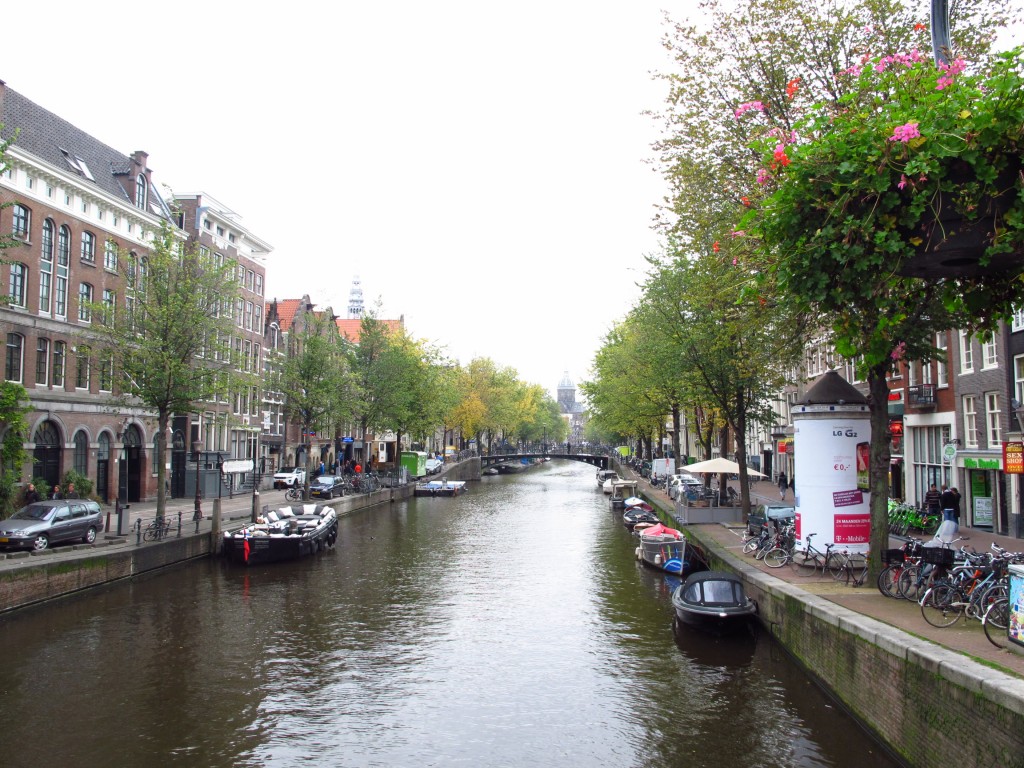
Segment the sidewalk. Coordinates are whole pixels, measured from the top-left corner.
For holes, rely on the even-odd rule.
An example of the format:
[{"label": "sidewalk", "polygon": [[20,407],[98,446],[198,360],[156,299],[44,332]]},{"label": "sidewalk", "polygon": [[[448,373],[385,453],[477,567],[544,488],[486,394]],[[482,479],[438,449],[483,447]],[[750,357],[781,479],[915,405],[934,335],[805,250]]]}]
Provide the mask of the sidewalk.
[{"label": "sidewalk", "polygon": [[[699,537],[716,543],[744,564],[853,611],[872,618],[953,651],[993,665],[1019,677],[1024,677],[1024,649],[1015,650],[995,648],[986,638],[979,621],[962,619],[949,628],[936,628],[925,621],[916,602],[892,599],[883,595],[873,583],[858,587],[843,585],[826,576],[809,577],[792,567],[771,568],[741,552],[745,524],[708,523],[684,526]],[[1024,551],[1024,540],[975,529],[961,527],[959,535],[966,538],[957,547],[965,545],[979,552],[989,551],[991,543],[1013,552]],[[663,512],[674,515],[674,504],[662,489],[651,487],[647,480],[636,477],[646,496],[654,501]],[[765,481],[751,486],[751,504],[780,503],[778,489]],[[898,548],[904,540],[893,537],[892,548]],[[929,535],[920,535],[915,537],[928,541]],[[791,493],[787,502],[793,503]]]}]

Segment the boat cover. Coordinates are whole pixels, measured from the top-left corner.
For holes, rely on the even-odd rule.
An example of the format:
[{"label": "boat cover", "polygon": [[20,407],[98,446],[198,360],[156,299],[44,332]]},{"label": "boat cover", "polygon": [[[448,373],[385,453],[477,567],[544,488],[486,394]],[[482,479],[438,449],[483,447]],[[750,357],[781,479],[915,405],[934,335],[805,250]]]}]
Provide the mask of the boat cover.
[{"label": "boat cover", "polygon": [[643,529],[641,533],[641,537],[656,536],[670,536],[675,539],[680,540],[684,538],[682,533],[675,529],[670,528],[661,523],[656,524],[656,525]]}]

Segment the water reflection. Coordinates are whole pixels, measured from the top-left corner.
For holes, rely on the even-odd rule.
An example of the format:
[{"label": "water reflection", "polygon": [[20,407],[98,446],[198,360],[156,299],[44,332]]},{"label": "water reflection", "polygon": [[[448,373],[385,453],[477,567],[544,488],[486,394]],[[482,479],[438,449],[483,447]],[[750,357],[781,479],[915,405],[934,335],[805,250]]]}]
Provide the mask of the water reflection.
[{"label": "water reflection", "polygon": [[[340,519],[339,547],[316,559],[247,569],[214,560],[0,619],[0,720],[37,735],[32,750],[5,752],[4,766],[52,764],[84,766],[410,766],[470,763],[479,766],[860,766],[875,747],[764,634],[724,640],[673,631],[670,595],[679,578],[641,566],[634,556],[635,541],[595,486],[592,466],[554,461],[520,475],[489,477],[456,499],[423,498]],[[872,755],[873,765],[890,766],[884,756]]]}]

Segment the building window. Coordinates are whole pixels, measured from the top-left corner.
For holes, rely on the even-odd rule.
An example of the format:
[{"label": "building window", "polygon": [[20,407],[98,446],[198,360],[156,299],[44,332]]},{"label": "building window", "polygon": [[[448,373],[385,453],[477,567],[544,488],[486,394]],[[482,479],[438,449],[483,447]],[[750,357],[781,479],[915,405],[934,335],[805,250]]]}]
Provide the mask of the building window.
[{"label": "building window", "polygon": [[58,244],[58,264],[66,267],[70,261],[70,244],[71,234],[70,230],[66,225],[62,225],[59,231]]},{"label": "building window", "polygon": [[26,307],[26,301],[27,268],[22,264],[13,262],[10,266],[8,299],[10,305],[18,307]]},{"label": "building window", "polygon": [[987,434],[988,440],[988,446],[990,449],[998,447],[1001,442],[1000,413],[999,394],[996,392],[985,393]]},{"label": "building window", "polygon": [[921,376],[921,383],[928,385],[933,384],[933,368],[932,363],[928,362],[922,363]]},{"label": "building window", "polygon": [[83,232],[81,238],[81,260],[90,263],[95,263],[95,246],[96,242],[95,235],[90,232]]},{"label": "building window", "polygon": [[54,293],[55,307],[55,316],[62,318],[66,318],[67,314],[67,279],[63,277],[58,277],[56,281]]},{"label": "building window", "polygon": [[936,359],[937,387],[948,387],[948,345],[946,332],[941,332],[936,335],[936,347],[938,351]]},{"label": "building window", "polygon": [[75,385],[77,389],[81,389],[88,390],[90,386],[91,370],[90,350],[88,346],[82,345],[76,349],[76,374]]},{"label": "building window", "polygon": [[137,208],[144,209],[147,207],[147,183],[145,177],[141,174],[139,174],[136,179],[136,189],[135,204]]},{"label": "building window", "polygon": [[28,208],[20,204],[15,204],[12,208],[13,213],[12,230],[12,234],[27,239],[29,234],[30,226],[30,212]]},{"label": "building window", "polygon": [[114,321],[116,306],[116,295],[114,291],[109,289],[104,289],[102,301],[103,305],[103,315],[101,320],[104,325],[110,325]]},{"label": "building window", "polygon": [[50,219],[45,219],[42,230],[42,237],[40,258],[44,261],[52,262],[54,254],[54,222]]},{"label": "building window", "polygon": [[108,393],[112,392],[113,372],[113,357],[110,355],[104,355],[99,362],[99,391]]},{"label": "building window", "polygon": [[246,330],[253,330],[253,306],[252,302],[245,302],[244,315],[244,326]]},{"label": "building window", "polygon": [[990,369],[998,367],[997,347],[995,336],[981,342],[982,364],[982,369]]},{"label": "building window", "polygon": [[977,416],[975,398],[973,395],[963,397],[964,438],[966,448],[978,448]]},{"label": "building window", "polygon": [[1024,330],[1024,308],[1016,308],[1013,314],[1011,325],[1011,331],[1016,332]]},{"label": "building window", "polygon": [[117,257],[117,244],[112,240],[107,240],[105,244],[104,263],[104,268],[111,271],[116,271],[118,262]]},{"label": "building window", "polygon": [[906,365],[908,373],[908,386],[916,386],[918,382],[918,377],[917,372],[919,363],[910,360]]},{"label": "building window", "polygon": [[35,383],[40,386],[46,386],[49,381],[49,340],[45,338],[37,338],[37,353]]},{"label": "building window", "polygon": [[91,285],[87,283],[80,283],[79,297],[78,318],[80,322],[91,322],[91,303],[93,299],[93,289]]},{"label": "building window", "polygon": [[253,328],[254,332],[260,335],[264,334],[262,325],[263,321],[263,307],[257,305],[254,309],[255,312]]},{"label": "building window", "polygon": [[60,388],[64,387],[65,378],[66,346],[66,342],[55,342],[53,352],[52,386]]},{"label": "building window", "polygon": [[88,439],[83,429],[76,432],[73,440],[74,444],[74,467],[76,472],[84,476],[88,476]]},{"label": "building window", "polygon": [[960,374],[972,373],[974,369],[971,339],[968,333],[964,331],[959,331],[960,349]]},{"label": "building window", "polygon": [[7,333],[7,341],[5,367],[5,381],[16,382],[20,383],[22,380],[22,372],[24,339],[20,334],[12,333]]},{"label": "building window", "polygon": [[255,276],[255,286],[254,291],[258,296],[263,296],[263,275],[258,273]]}]

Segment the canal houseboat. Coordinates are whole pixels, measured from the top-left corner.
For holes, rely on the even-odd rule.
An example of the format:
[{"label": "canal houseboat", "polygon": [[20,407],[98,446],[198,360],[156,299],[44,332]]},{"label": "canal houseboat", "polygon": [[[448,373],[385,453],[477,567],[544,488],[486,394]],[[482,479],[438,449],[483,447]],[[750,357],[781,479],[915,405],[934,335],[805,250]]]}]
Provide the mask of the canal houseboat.
[{"label": "canal houseboat", "polygon": [[318,553],[334,545],[338,534],[338,525],[336,511],[331,506],[314,504],[302,504],[265,512],[253,523],[235,531],[224,532],[223,553],[229,561],[250,565],[257,565],[271,562],[296,559]]},{"label": "canal houseboat", "polygon": [[414,495],[418,497],[435,496],[439,496],[452,497],[460,495],[465,489],[466,485],[466,481],[455,481],[444,479],[446,480],[436,480],[417,484],[414,491]]}]

